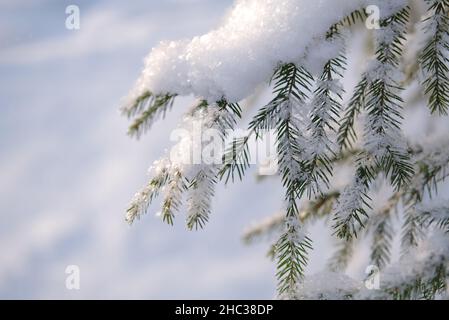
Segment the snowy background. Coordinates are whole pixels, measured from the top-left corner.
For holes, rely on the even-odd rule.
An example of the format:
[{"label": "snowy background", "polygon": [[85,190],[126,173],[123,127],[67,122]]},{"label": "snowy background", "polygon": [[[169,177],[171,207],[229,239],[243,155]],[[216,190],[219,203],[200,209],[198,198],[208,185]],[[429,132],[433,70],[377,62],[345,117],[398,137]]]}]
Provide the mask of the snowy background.
[{"label": "snowy background", "polygon": [[[206,229],[199,232],[185,231],[184,217],[179,217],[173,228],[167,226],[154,216],[158,202],[142,220],[130,227],[124,222],[124,212],[131,197],[147,180],[145,173],[149,165],[160,156],[169,144],[169,134],[190,102],[188,98],[179,99],[166,121],[157,123],[149,134],[137,142],[126,135],[128,121],[118,113],[119,102],[128,93],[143,66],[142,59],[160,40],[184,38],[203,33],[218,25],[233,0],[106,1],[2,0],[0,4],[0,261],[0,298],[154,298],[272,298],[275,291],[274,266],[265,256],[268,243],[248,247],[241,242],[241,234],[248,225],[277,211],[282,205],[281,183],[257,183],[251,175],[242,183],[219,188],[214,203],[213,215]],[[81,29],[72,31],[65,28],[65,7],[71,4],[79,5],[81,13]],[[69,265],[79,265],[81,273],[81,290],[67,290],[65,286],[65,268]],[[323,264],[319,240],[312,255],[311,269]]]}]

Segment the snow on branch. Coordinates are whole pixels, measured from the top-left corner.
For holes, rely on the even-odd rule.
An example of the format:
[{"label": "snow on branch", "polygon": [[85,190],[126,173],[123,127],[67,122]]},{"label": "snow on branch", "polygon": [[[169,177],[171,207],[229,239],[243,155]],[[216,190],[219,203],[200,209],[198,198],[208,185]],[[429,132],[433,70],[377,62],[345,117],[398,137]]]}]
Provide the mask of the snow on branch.
[{"label": "snow on branch", "polygon": [[419,242],[417,246],[412,248],[396,263],[385,269],[382,273],[383,279],[381,285],[382,291],[369,291],[362,292],[360,298],[364,298],[383,299],[387,298],[394,299],[433,299],[446,285],[447,266],[449,261],[449,238],[447,234],[438,231]]},{"label": "snow on branch", "polygon": [[416,206],[417,214],[421,223],[427,226],[433,225],[441,229],[447,233],[449,233],[449,202],[445,201],[446,202],[438,202],[427,205],[421,204]]},{"label": "snow on branch", "polygon": [[306,277],[303,282],[299,284],[295,299],[328,299],[335,300],[368,299],[432,299],[441,294],[446,285],[447,265],[449,261],[449,236],[441,232],[437,232],[420,242],[418,246],[411,249],[396,263],[388,267],[378,274],[379,278],[379,286],[376,290],[368,289],[365,281],[357,280],[339,272],[325,271]]},{"label": "snow on branch", "polygon": [[202,134],[209,129],[213,129],[219,133],[219,140],[223,142],[229,129],[232,129],[236,122],[236,118],[240,116],[240,107],[236,104],[229,104],[223,100],[213,104],[209,104],[203,100],[199,100],[194,106],[191,113],[186,114],[179,128],[182,132],[181,141],[172,148],[169,155],[154,163],[149,172],[153,176],[145,187],[135,195],[128,208],[125,220],[131,224],[148,210],[148,206],[159,194],[163,194],[161,217],[164,222],[172,225],[177,212],[183,203],[183,194],[187,192],[187,228],[192,229],[197,229],[204,226],[208,219],[210,208],[218,173],[220,166],[214,163],[216,158],[221,159],[221,154],[214,154],[206,155],[211,158],[206,160],[213,164],[199,164],[205,160],[203,154],[199,154],[198,163],[192,160],[192,150],[205,148],[208,142],[201,139]]},{"label": "snow on branch", "polygon": [[425,0],[428,4],[428,10],[431,15],[424,20],[426,33],[431,36],[424,49],[420,58],[421,67],[425,76],[423,83],[425,88],[425,92],[429,97],[429,106],[432,113],[438,113],[443,115],[447,115],[449,110],[449,76],[447,75],[449,71],[449,19],[448,15],[449,9],[449,0]]},{"label": "snow on branch", "polygon": [[303,300],[343,300],[351,298],[355,294],[360,291],[363,284],[349,277],[344,274],[330,271],[325,271],[306,277],[305,281],[300,284],[295,298]]},{"label": "snow on branch", "polygon": [[[323,42],[330,27],[336,24],[356,10],[363,10],[368,5],[378,5],[381,14],[387,16],[405,4],[404,0],[336,0],[320,1],[298,0],[237,0],[233,8],[227,16],[222,25],[209,33],[189,39],[162,42],[152,50],[145,60],[145,66],[141,75],[129,97],[129,101],[134,101],[147,91],[158,93],[168,92],[183,95],[192,94],[212,102],[217,101],[224,97],[231,102],[237,102],[251,94],[258,85],[269,80],[275,68],[280,64],[306,60],[307,47]],[[318,66],[318,71],[335,51],[331,44],[313,52],[313,64]]]}]

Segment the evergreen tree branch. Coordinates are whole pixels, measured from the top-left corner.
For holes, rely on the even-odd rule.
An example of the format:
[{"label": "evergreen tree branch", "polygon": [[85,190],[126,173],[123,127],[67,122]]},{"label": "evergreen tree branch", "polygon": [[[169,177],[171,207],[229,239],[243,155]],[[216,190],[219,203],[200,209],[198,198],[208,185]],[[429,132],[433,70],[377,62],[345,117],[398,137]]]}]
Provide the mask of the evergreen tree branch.
[{"label": "evergreen tree branch", "polygon": [[379,172],[379,168],[366,154],[362,154],[357,160],[357,168],[353,182],[345,188],[340,196],[334,209],[335,213],[334,218],[334,223],[333,227],[337,236],[342,239],[351,240],[352,237],[357,237],[358,231],[365,227],[365,220],[369,217],[366,209],[372,209],[369,203],[371,200],[368,194],[370,185]]},{"label": "evergreen tree branch", "polygon": [[423,84],[425,93],[428,97],[428,105],[432,113],[437,113],[441,115],[447,115],[449,108],[449,19],[448,15],[449,5],[449,0],[426,0],[428,6],[428,12],[432,15],[424,20],[426,33],[430,34],[430,38],[426,45],[419,59],[420,65],[425,77]]},{"label": "evergreen tree branch", "polygon": [[186,189],[185,179],[179,169],[175,168],[171,174],[170,174],[164,191],[165,195],[162,204],[162,208],[161,215],[163,222],[164,222],[170,225],[173,225],[175,214],[178,211],[181,204],[181,198],[182,194]]},{"label": "evergreen tree branch", "polygon": [[376,159],[381,165],[386,175],[390,177],[391,184],[398,190],[412,178],[414,171],[407,148],[401,140],[402,135],[400,127],[402,118],[401,112],[403,100],[398,94],[402,89],[398,84],[395,78],[394,73],[398,66],[405,39],[406,28],[409,18],[409,7],[406,7],[390,17],[381,21],[381,27],[385,29],[378,41],[378,46],[376,52],[376,60],[372,68],[368,73],[370,84],[368,89],[365,108],[368,112],[368,121],[365,131],[365,147]]},{"label": "evergreen tree branch", "polygon": [[342,119],[340,127],[338,133],[338,143],[341,149],[350,149],[357,138],[357,135],[355,129],[355,125],[356,119],[361,112],[365,106],[365,98],[368,88],[368,81],[366,75],[363,75],[362,78],[356,87],[354,93],[349,102],[346,108],[345,113]]},{"label": "evergreen tree branch", "polygon": [[276,275],[278,280],[278,292],[280,296],[293,297],[296,293],[297,287],[300,280],[304,277],[305,267],[308,261],[307,255],[308,251],[312,249],[312,245],[311,240],[307,237],[299,224],[297,216],[297,207],[294,199],[291,199],[288,205],[285,223],[285,231],[280,237],[275,248],[275,253],[277,261],[277,271]]},{"label": "evergreen tree branch", "polygon": [[394,232],[393,228],[391,224],[391,215],[387,215],[382,217],[374,229],[374,230],[371,248],[371,253],[370,257],[371,263],[375,265],[381,269],[385,267],[390,261],[391,255],[391,249],[393,240]]},{"label": "evergreen tree branch", "polygon": [[154,121],[160,116],[164,117],[166,113],[173,105],[176,94],[160,94],[156,95],[148,91],[147,91],[140,96],[130,105],[122,108],[122,112],[129,118],[134,118],[129,128],[128,133],[130,136],[139,138],[144,133],[149,130]]},{"label": "evergreen tree branch", "polygon": [[140,191],[135,195],[132,201],[127,210],[126,217],[126,221],[130,224],[132,224],[136,218],[140,219],[141,215],[146,213],[149,205],[153,200],[159,193],[162,187],[166,185],[166,184],[169,179],[169,173],[167,168],[162,168],[158,174],[150,180],[150,182]]}]

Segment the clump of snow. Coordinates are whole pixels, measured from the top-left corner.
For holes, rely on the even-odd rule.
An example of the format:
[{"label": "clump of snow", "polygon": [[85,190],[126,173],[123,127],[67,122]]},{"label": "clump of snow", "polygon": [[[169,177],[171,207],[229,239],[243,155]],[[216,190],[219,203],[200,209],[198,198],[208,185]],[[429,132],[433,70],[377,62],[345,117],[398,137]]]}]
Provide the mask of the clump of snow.
[{"label": "clump of snow", "polygon": [[[449,259],[449,251],[447,246],[449,239],[448,235],[441,231],[435,230],[431,236],[420,242],[418,246],[411,249],[402,259],[400,265],[394,265],[389,269],[393,269],[397,268],[399,272],[394,272],[397,270],[391,270],[391,272],[385,272],[385,282],[390,283],[398,283],[402,280],[415,277],[418,275],[426,280],[434,276],[435,267],[441,263],[447,262]],[[404,280],[405,283],[410,283],[411,281]]]},{"label": "clump of snow", "polygon": [[392,296],[385,291],[387,289],[396,289],[403,290],[411,285],[416,284],[417,279],[425,282],[429,282],[436,276],[439,266],[446,266],[449,260],[449,253],[448,244],[449,238],[447,234],[436,229],[429,237],[420,241],[417,247],[412,247],[403,255],[399,261],[385,269],[381,273],[381,279],[380,290],[362,290],[355,295],[355,299],[388,299]]},{"label": "clump of snow", "polygon": [[349,277],[344,274],[330,271],[325,271],[306,277],[305,280],[299,286],[296,299],[315,300],[319,299],[322,300],[340,300],[349,299],[363,287],[363,283]]},{"label": "clump of snow", "polygon": [[216,101],[223,97],[232,102],[239,101],[252,93],[259,84],[269,80],[278,63],[307,63],[313,72],[319,69],[320,61],[324,62],[327,55],[337,52],[341,45],[341,41],[325,41],[325,35],[331,26],[355,10],[363,10],[368,5],[378,5],[383,16],[387,16],[404,5],[405,0],[319,0],[315,1],[305,0],[237,0],[222,26],[204,35],[178,41],[164,41],[152,50],[146,59],[143,72],[129,98],[131,101],[147,90],[156,93],[176,93],[182,95],[193,95],[212,101]]},{"label": "clump of snow", "polygon": [[423,163],[431,168],[445,168],[449,162],[449,155],[447,151],[448,144],[443,144],[441,145],[439,144],[437,145],[424,146],[424,153],[422,153],[426,156],[422,159],[416,159],[422,161]]},{"label": "clump of snow", "polygon": [[449,236],[445,233],[441,231],[436,231],[430,236],[420,242],[418,246],[412,248],[396,263],[382,270],[380,274],[380,286],[379,290],[371,290],[366,287],[364,281],[360,281],[352,278],[342,273],[330,271],[325,271],[306,277],[303,282],[299,284],[297,293],[295,298],[300,299],[315,299],[332,300],[353,299],[357,300],[362,299],[391,299],[392,297],[389,291],[393,289],[404,290],[411,285],[414,285],[418,279],[427,282],[431,281],[436,275],[437,268],[442,265],[446,266],[449,260],[449,253],[448,246]]},{"label": "clump of snow", "polygon": [[438,221],[449,218],[449,201],[447,200],[439,199],[441,200],[434,200],[433,199],[431,203],[421,203],[415,206],[415,210],[417,211],[417,215],[421,216],[426,215],[428,215],[430,219],[434,219]]},{"label": "clump of snow", "polygon": [[345,41],[348,36],[345,32],[343,35],[329,39],[324,40],[322,36],[316,38],[305,48],[304,53],[301,54],[301,58],[293,60],[292,61],[301,65],[307,66],[307,70],[313,74],[318,74],[322,72],[322,68],[327,61],[338,56],[339,53],[344,51],[345,45]]},{"label": "clump of snow", "polygon": [[364,207],[364,202],[363,195],[366,191],[365,183],[359,176],[355,176],[351,184],[350,184],[344,188],[337,202],[335,203],[333,211],[337,213],[339,221],[347,221],[353,213],[360,209]]},{"label": "clump of snow", "polygon": [[297,216],[289,216],[285,218],[285,231],[287,235],[288,240],[292,243],[300,244],[304,241],[307,235],[307,231],[305,227],[300,223],[300,221]]}]

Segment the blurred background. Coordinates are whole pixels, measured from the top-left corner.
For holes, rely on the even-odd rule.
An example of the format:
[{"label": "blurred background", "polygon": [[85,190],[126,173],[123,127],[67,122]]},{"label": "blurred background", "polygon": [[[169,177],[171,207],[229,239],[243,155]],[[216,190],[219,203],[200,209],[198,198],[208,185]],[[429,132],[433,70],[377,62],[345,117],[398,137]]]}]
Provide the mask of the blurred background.
[{"label": "blurred background", "polygon": [[[251,175],[242,183],[220,187],[215,198],[213,215],[204,231],[186,232],[182,213],[172,227],[166,226],[155,216],[159,203],[151,207],[148,215],[130,227],[124,222],[124,214],[131,197],[147,181],[146,170],[170,146],[169,134],[192,101],[188,98],[179,99],[165,121],[159,122],[139,142],[126,136],[128,122],[118,111],[121,99],[126,95],[141,71],[145,55],[161,40],[174,40],[204,33],[218,25],[232,5],[233,0],[106,1],[0,0],[0,298],[76,299],[87,298],[205,299],[272,298],[275,292],[274,264],[265,257],[268,243],[247,247],[240,241],[243,230],[254,222],[277,211],[282,205],[281,183],[258,184]],[[68,30],[65,26],[67,5],[77,5],[80,10],[80,30]],[[66,290],[67,265],[77,265],[80,269],[80,290]],[[318,250],[315,261],[317,265],[321,264]]]}]

